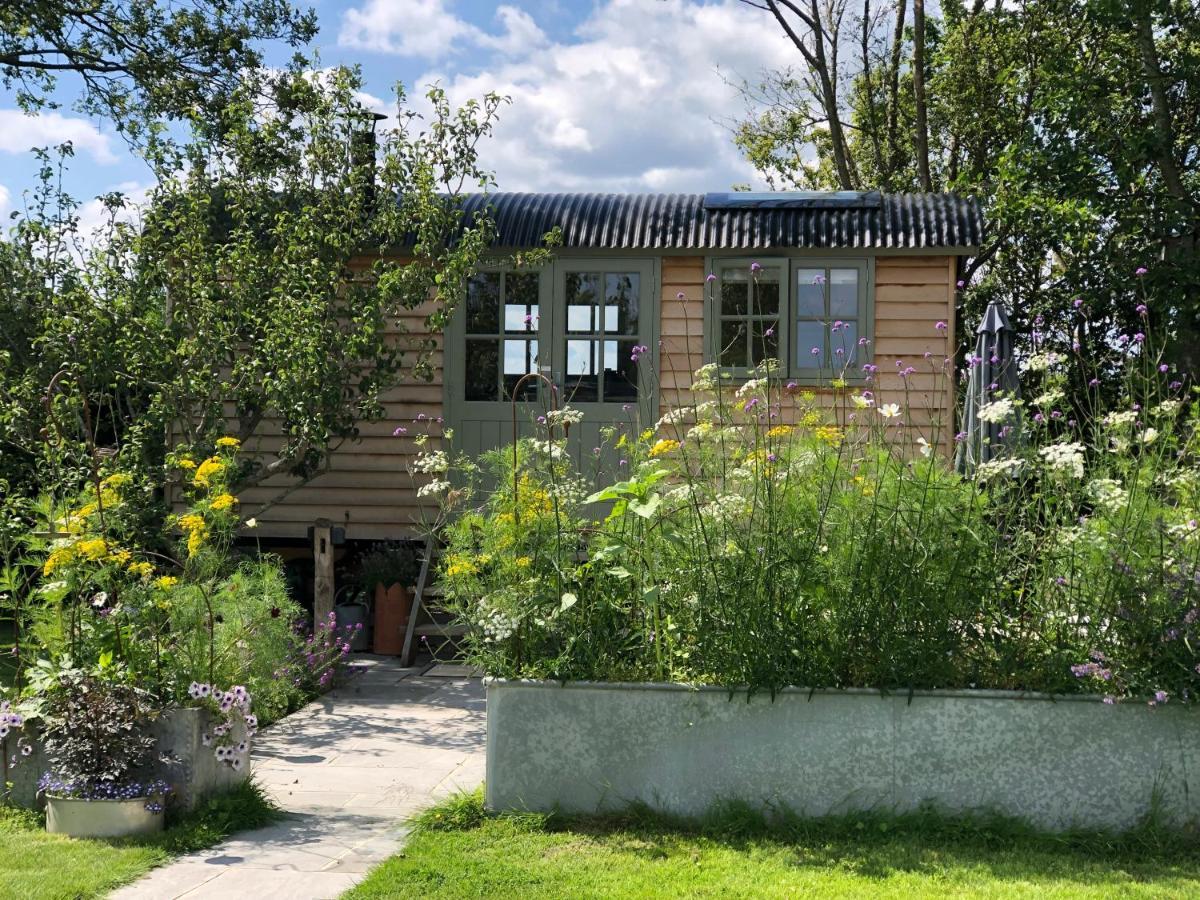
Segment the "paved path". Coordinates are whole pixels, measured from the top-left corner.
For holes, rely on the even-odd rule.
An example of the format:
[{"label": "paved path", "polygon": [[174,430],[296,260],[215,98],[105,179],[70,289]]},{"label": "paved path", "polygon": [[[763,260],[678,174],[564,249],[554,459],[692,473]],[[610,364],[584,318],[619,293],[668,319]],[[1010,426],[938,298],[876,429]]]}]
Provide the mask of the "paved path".
[{"label": "paved path", "polygon": [[253,774],[288,814],[287,819],[261,830],[242,833],[215,847],[182,857],[113,894],[114,900],[161,900],[211,898],[312,900],[335,897],[361,879],[365,871],[397,851],[405,817],[440,795],[477,786],[483,781],[485,727],[483,689],[477,680],[420,676],[389,658],[366,658],[367,669],[349,685],[323,697],[258,735],[253,753]]}]

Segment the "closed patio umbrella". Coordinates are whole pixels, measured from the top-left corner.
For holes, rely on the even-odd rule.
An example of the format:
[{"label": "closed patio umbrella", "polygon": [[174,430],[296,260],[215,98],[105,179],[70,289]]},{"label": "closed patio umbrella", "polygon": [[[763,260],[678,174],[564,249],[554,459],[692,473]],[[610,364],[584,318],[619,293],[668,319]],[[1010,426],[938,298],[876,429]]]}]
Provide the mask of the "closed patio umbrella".
[{"label": "closed patio umbrella", "polygon": [[1019,390],[1017,365],[1013,353],[1013,332],[1003,305],[996,299],[989,303],[977,332],[977,339],[969,368],[968,384],[964,400],[960,432],[964,434],[956,453],[956,470],[965,473],[972,471],[977,465],[1002,455],[1013,444],[1019,431],[1014,420],[1007,423],[980,421],[978,413],[983,406],[1003,397],[1016,398]]}]

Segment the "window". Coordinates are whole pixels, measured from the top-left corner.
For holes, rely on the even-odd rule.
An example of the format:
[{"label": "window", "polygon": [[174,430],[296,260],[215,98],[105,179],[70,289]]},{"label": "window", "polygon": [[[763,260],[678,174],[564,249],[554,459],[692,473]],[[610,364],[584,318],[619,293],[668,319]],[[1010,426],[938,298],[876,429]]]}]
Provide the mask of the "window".
[{"label": "window", "polygon": [[636,360],[639,335],[639,314],[641,294],[641,277],[639,272],[596,271],[592,272],[567,272],[565,279],[566,320],[565,327],[565,394],[567,402],[626,402],[637,398],[638,365]]},{"label": "window", "polygon": [[[520,377],[536,370],[538,354],[539,302],[539,277],[537,273],[483,272],[470,277],[467,286],[465,340],[465,376],[464,399],[470,401],[509,401]],[[522,399],[532,399],[538,387],[531,378],[522,388]]]},{"label": "window", "polygon": [[781,294],[786,285],[786,262],[754,263],[739,261],[717,266],[714,303],[716,314],[716,358],[723,366],[736,370],[749,370],[766,359],[779,357]]},{"label": "window", "polygon": [[870,353],[859,340],[870,337],[871,328],[867,261],[859,260],[794,259],[713,260],[713,279],[706,323],[711,359],[734,374],[745,374],[768,358],[780,359],[788,376],[818,380],[834,373],[858,374]]}]

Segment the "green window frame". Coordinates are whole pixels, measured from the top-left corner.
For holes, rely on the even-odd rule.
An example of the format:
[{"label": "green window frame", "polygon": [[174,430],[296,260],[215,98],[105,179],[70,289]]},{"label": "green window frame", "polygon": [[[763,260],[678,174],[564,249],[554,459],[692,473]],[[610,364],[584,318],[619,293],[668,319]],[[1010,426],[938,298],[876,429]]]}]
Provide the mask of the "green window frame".
[{"label": "green window frame", "polygon": [[[780,359],[780,376],[817,384],[842,373],[849,381],[863,378],[862,366],[871,361],[874,334],[873,269],[870,259],[830,257],[742,257],[710,259],[705,321],[706,361],[718,363],[723,371],[734,377],[745,377],[766,356]],[[767,287],[765,304],[757,294],[765,282]]]},{"label": "green window frame", "polygon": [[[464,378],[459,399],[466,402],[508,402],[517,383],[527,372],[536,371],[539,359],[540,315],[544,299],[540,272],[503,269],[485,269],[473,274],[467,281],[463,318]],[[531,380],[522,385],[522,399],[532,399],[537,393],[537,384]]]}]

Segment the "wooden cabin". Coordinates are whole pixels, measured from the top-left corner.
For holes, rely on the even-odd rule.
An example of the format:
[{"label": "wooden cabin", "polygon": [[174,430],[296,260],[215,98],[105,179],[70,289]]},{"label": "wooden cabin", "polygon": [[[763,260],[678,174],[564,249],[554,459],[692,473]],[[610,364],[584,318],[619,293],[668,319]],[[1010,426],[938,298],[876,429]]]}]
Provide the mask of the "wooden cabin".
[{"label": "wooden cabin", "polygon": [[[585,416],[580,446],[593,446],[603,425],[635,419],[639,428],[653,425],[665,409],[687,399],[693,371],[710,361],[742,376],[765,355],[779,354],[786,379],[828,393],[831,370],[845,362],[852,377],[866,364],[879,367],[873,386],[879,403],[907,401],[912,427],[937,429],[944,449],[953,435],[955,398],[951,379],[932,375],[926,353],[939,364],[955,350],[955,289],[964,258],[978,252],[983,218],[975,201],[947,194],[890,195],[873,192],[732,193],[699,195],[496,194],[467,197],[469,214],[489,206],[498,226],[498,252],[537,247],[550,229],[560,227],[563,241],[552,263],[536,273],[487,269],[472,279],[450,327],[438,340],[434,381],[403,383],[386,397],[387,418],[363,425],[360,438],[335,450],[326,472],[261,512],[256,511],[289,485],[283,477],[241,495],[243,515],[257,517],[260,539],[302,539],[317,519],[328,519],[352,541],[413,537],[419,514],[409,463],[417,450],[413,436],[427,431],[436,447],[443,428],[453,428],[455,446],[473,453],[509,443],[513,436],[512,392],[520,377],[535,370],[545,374]],[[521,420],[543,404],[541,380],[529,379],[523,388]],[[417,309],[405,318],[408,337],[419,336],[427,310]],[[649,365],[633,362],[633,347],[645,347]],[[246,449],[270,453],[270,435]],[[902,381],[899,371],[911,365],[916,371]]]}]

